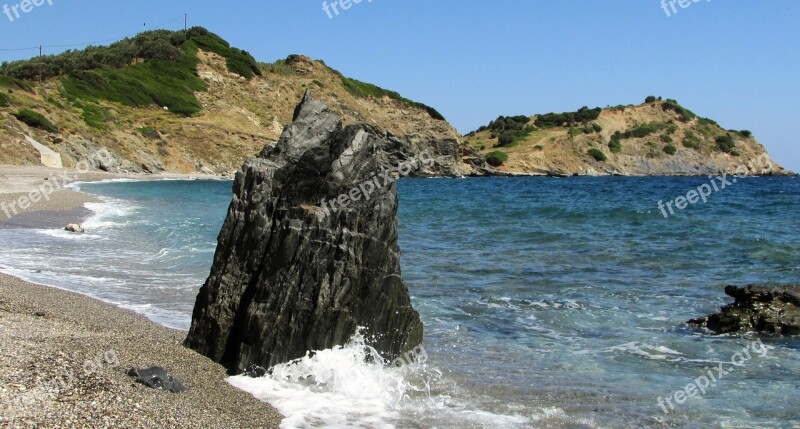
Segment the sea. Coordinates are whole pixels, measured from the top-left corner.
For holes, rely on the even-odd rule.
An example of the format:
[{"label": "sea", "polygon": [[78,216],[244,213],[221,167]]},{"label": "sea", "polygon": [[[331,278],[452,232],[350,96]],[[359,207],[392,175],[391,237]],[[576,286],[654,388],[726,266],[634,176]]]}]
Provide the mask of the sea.
[{"label": "sea", "polygon": [[[725,285],[800,285],[800,179],[788,177],[740,178],[691,205],[679,199],[717,179],[703,176],[683,178],[631,178],[627,177],[400,179],[399,232],[403,275],[426,330],[420,352],[400,365],[382,365],[366,358],[373,352],[358,333],[346,344],[273,369],[272,374],[261,378],[232,377],[227,381],[277,408],[285,417],[284,428],[800,428],[800,339],[761,335],[717,335],[685,324],[687,320],[712,313],[733,300],[724,294]],[[86,205],[95,214],[84,223],[88,233],[80,235],[49,229],[0,229],[0,271],[25,279],[85,294],[137,312],[165,326],[187,330],[197,292],[209,273],[219,231],[233,193],[230,181],[114,181],[72,185],[102,201]]]}]

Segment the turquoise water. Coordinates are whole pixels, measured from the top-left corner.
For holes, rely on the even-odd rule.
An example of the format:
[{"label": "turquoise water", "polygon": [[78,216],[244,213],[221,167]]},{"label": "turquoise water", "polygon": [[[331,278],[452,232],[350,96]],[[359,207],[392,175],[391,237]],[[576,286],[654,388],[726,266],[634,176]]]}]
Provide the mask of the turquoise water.
[{"label": "turquoise water", "polygon": [[[338,409],[349,427],[799,427],[800,340],[749,336],[717,337],[687,326],[682,322],[714,311],[730,301],[722,291],[727,284],[800,284],[800,181],[793,178],[747,178],[714,193],[706,204],[695,204],[666,219],[657,207],[709,181],[701,178],[567,178],[406,179],[399,182],[400,206],[399,218],[403,273],[426,327],[425,348],[430,359],[420,367],[353,380],[380,386],[388,379],[404,378],[414,388],[403,390],[403,403],[380,403],[376,415],[364,416],[342,404]],[[131,182],[80,185],[81,189],[101,197],[87,235],[77,237],[59,231],[0,230],[0,269],[28,279],[86,293],[131,308],[169,326],[187,329],[197,289],[208,275],[216,239],[230,199],[230,182]],[[284,427],[319,426],[327,415],[298,410],[304,399],[286,392],[266,398],[298,415]],[[678,405],[673,394],[721,364],[730,371],[699,394]],[[333,389],[318,400],[331,402],[329,412],[356,389]],[[746,348],[750,359],[730,361]],[[331,371],[344,371],[331,363]]]}]

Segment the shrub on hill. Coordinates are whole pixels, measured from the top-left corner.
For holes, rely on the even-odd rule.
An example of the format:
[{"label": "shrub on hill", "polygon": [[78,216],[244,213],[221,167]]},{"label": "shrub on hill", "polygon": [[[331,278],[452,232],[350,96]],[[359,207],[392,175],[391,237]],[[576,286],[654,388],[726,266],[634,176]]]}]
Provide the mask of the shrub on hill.
[{"label": "shrub on hill", "polygon": [[666,154],[670,155],[674,155],[677,153],[677,149],[676,147],[671,145],[668,145],[663,148],[663,149]]},{"label": "shrub on hill", "polygon": [[680,105],[677,101],[672,99],[668,99],[663,103],[662,107],[664,111],[669,111],[671,110],[677,113],[680,117],[682,122],[688,122],[697,117],[694,113]]},{"label": "shrub on hill", "polygon": [[42,115],[37,112],[27,109],[22,109],[13,114],[17,119],[31,127],[41,129],[53,133],[59,132],[59,129]]},{"label": "shrub on hill", "polygon": [[608,146],[612,153],[620,153],[622,150],[621,136],[619,132],[617,132],[612,136]]},{"label": "shrub on hill", "polygon": [[5,107],[9,105],[10,103],[10,97],[8,94],[0,92],[0,107]]},{"label": "shrub on hill", "polygon": [[495,151],[486,155],[486,162],[490,165],[494,167],[498,167],[508,160],[508,156],[506,153],[499,151]]},{"label": "shrub on hill", "polygon": [[602,162],[607,161],[607,157],[606,156],[603,152],[598,149],[594,148],[587,150],[587,154],[597,161]]},{"label": "shrub on hill", "polygon": [[647,103],[647,104],[655,102],[657,100],[655,96],[649,96],[645,98],[645,103]]},{"label": "shrub on hill", "polygon": [[668,124],[658,123],[646,123],[638,126],[632,129],[628,130],[623,134],[624,138],[628,139],[633,138],[643,138],[647,136],[661,131],[667,128]]},{"label": "shrub on hill", "polygon": [[92,127],[103,130],[106,128],[106,123],[113,118],[110,112],[104,108],[98,105],[90,103],[86,103],[79,106],[83,109],[82,117],[87,124]]},{"label": "shrub on hill", "polygon": [[698,150],[699,148],[700,150],[700,142],[699,140],[695,138],[691,138],[687,136],[682,142],[683,146],[689,148]]},{"label": "shrub on hill", "polygon": [[550,128],[566,126],[572,127],[576,124],[587,124],[592,121],[597,119],[602,111],[601,108],[590,109],[587,107],[583,107],[575,112],[551,113],[539,115],[535,123],[538,128]]},{"label": "shrub on hill", "polygon": [[722,136],[718,136],[715,141],[718,149],[726,153],[733,153],[736,146],[736,143],[731,136],[726,134]]}]

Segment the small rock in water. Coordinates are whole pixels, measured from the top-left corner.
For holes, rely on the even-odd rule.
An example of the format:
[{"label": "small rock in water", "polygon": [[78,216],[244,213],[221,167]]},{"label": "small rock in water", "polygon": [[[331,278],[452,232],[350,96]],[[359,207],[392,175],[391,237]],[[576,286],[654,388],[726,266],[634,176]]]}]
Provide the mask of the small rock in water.
[{"label": "small rock in water", "polygon": [[761,332],[782,335],[800,335],[800,286],[787,286],[774,288],[752,285],[745,287],[727,286],[724,293],[736,299],[734,303],[724,306],[720,313],[697,319],[689,320],[689,324],[704,326],[717,334],[740,332]]},{"label": "small rock in water", "polygon": [[128,376],[137,377],[137,382],[150,388],[168,391],[174,393],[180,393],[184,392],[188,389],[165,370],[167,369],[160,367],[153,367],[145,369],[137,369],[133,368],[128,371]]},{"label": "small rock in water", "polygon": [[69,232],[78,233],[85,233],[85,229],[79,225],[75,224],[69,224],[69,225],[65,227],[65,230]]}]

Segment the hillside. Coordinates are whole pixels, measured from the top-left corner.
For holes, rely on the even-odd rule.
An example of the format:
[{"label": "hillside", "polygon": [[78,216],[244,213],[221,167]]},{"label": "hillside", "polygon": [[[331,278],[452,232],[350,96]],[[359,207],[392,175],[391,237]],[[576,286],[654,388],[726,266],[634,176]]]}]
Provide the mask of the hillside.
[{"label": "hillside", "polygon": [[700,117],[674,101],[649,96],[644,104],[591,109],[585,107],[574,112],[528,116],[502,117],[466,136],[467,141],[501,172],[550,175],[701,175],[735,171],[739,166],[752,164],[758,167],[758,174],[784,175],[790,173],[770,159],[765,149],[749,131],[725,130],[712,120]]},{"label": "hillside", "polygon": [[[393,92],[349,78],[317,61],[301,56],[293,56],[271,64],[257,63],[249,53],[229,46],[227,42],[202,28],[192,28],[188,33],[159,30],[141,34],[106,47],[91,47],[82,51],[70,51],[60,55],[4,64],[0,69],[0,164],[39,165],[41,156],[30,142],[31,138],[60,155],[66,168],[86,159],[99,169],[115,172],[233,174],[245,159],[256,155],[268,144],[277,140],[305,91],[310,90],[344,118],[346,124],[360,122],[376,125],[396,138],[408,141],[416,151],[430,150],[436,159],[435,168],[422,174],[455,175],[484,174],[483,160],[433,108],[408,100]],[[99,161],[91,155],[101,148],[107,148],[114,159]]]}]

